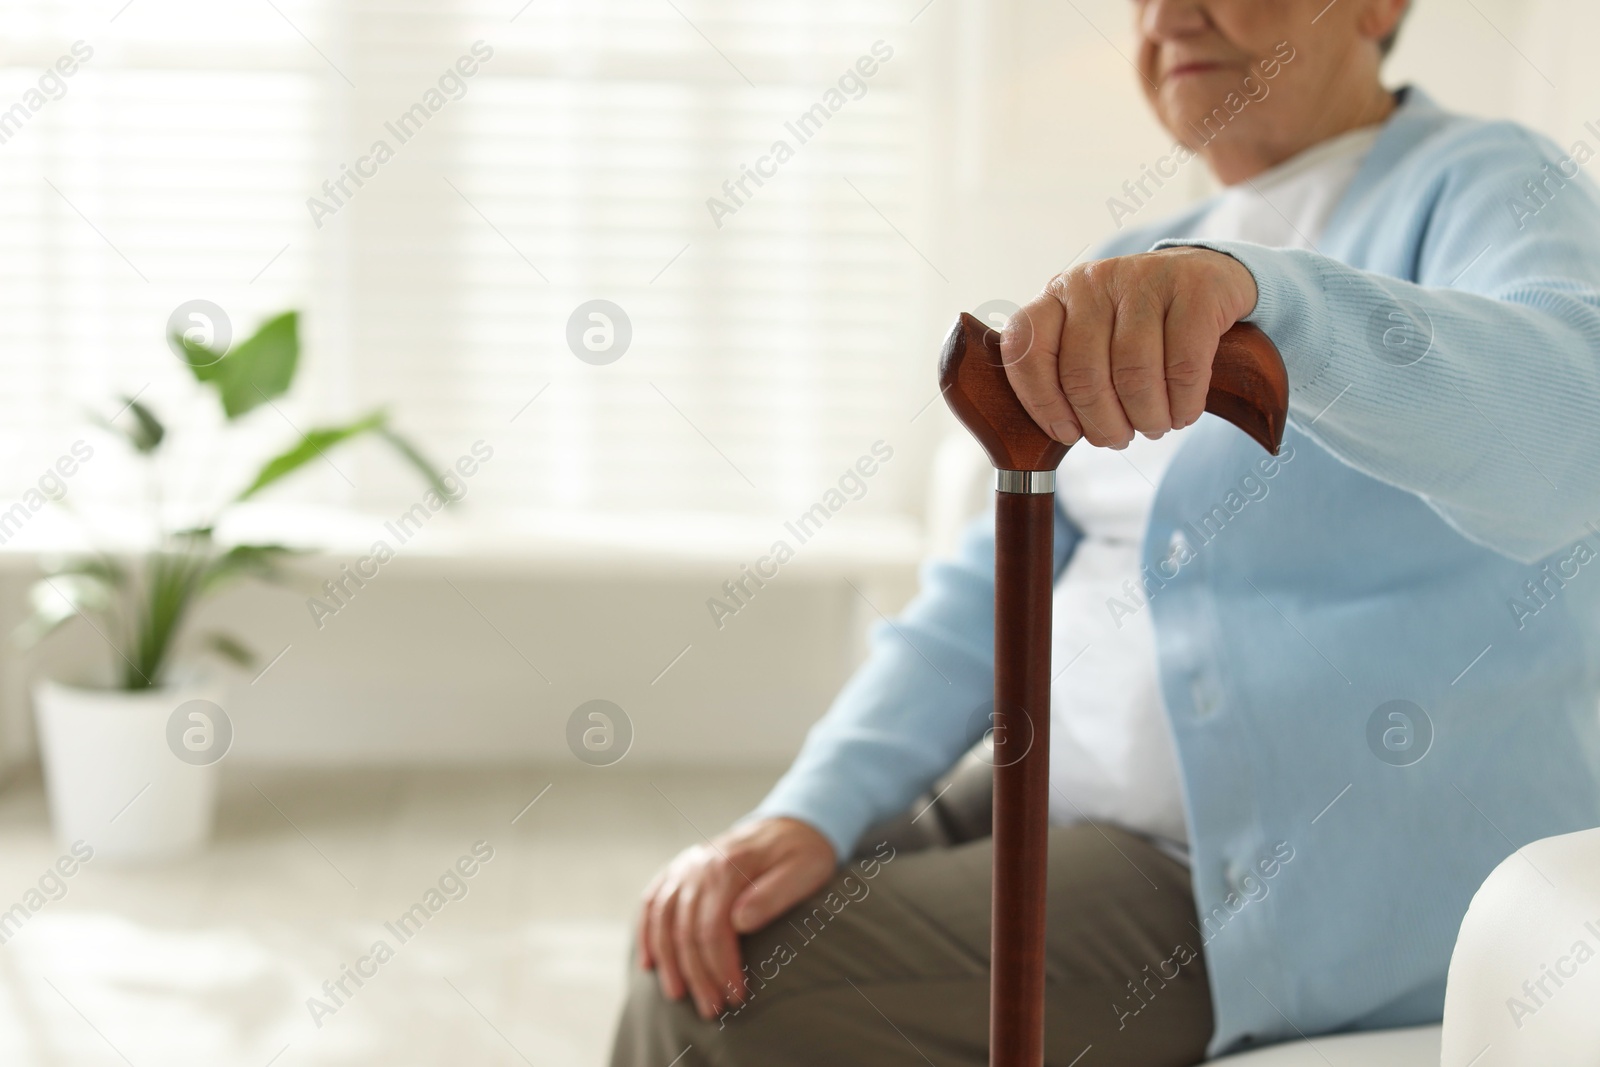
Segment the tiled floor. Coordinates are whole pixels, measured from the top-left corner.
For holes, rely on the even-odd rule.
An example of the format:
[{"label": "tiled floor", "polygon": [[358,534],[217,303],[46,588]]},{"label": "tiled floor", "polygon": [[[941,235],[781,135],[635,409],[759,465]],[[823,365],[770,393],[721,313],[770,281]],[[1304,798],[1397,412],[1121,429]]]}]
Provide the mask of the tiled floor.
[{"label": "tiled floor", "polygon": [[[129,868],[91,860],[0,949],[0,1063],[10,1067],[333,1067],[522,1066],[602,1065],[622,987],[630,918],[638,890],[652,871],[678,849],[722,828],[756,801],[777,772],[648,772],[607,769],[549,770],[234,772],[225,777],[215,843],[197,858],[161,867]],[[43,789],[27,775],[0,791],[0,910],[23,898],[62,852],[49,833]],[[447,904],[404,943],[387,928],[481,840],[494,854]],[[380,937],[395,948],[393,959],[363,967],[377,972],[335,1007],[321,985],[367,954]],[[312,1015],[311,996],[333,1009]]]}]

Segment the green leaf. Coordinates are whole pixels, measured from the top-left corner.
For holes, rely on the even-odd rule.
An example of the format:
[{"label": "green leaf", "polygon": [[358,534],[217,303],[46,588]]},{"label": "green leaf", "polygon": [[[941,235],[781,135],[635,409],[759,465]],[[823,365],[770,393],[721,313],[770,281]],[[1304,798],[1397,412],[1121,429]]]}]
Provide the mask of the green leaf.
[{"label": "green leaf", "polygon": [[[109,419],[93,412],[89,413],[91,420],[102,428],[125,438],[138,453],[148,455],[154,452],[166,435],[164,426],[147,407],[131,397],[123,396],[124,406],[116,415]],[[120,417],[126,412],[131,414],[131,420],[125,420]]]},{"label": "green leaf", "polygon": [[253,666],[257,658],[253,651],[231,635],[211,630],[202,636],[202,642],[205,647],[237,666],[247,668]]},{"label": "green leaf", "polygon": [[327,450],[349,439],[374,430],[383,425],[387,416],[383,411],[378,411],[345,426],[314,429],[304,434],[299,443],[268,461],[251,484],[238,495],[237,501],[247,500],[266,487],[315,459],[323,457]]},{"label": "green leaf", "polygon": [[277,564],[289,555],[295,554],[297,550],[282,545],[271,544],[267,545],[236,545],[211,560],[201,580],[201,593],[209,593],[236,580],[250,578],[270,582],[283,582],[288,580]]},{"label": "green leaf", "polygon": [[224,355],[174,333],[172,340],[186,353],[186,360],[197,380],[215,385],[226,415],[232,421],[263,403],[286,393],[292,383],[299,357],[298,312],[290,311],[268,320],[252,335]]},{"label": "green leaf", "polygon": [[438,472],[420,451],[408,440],[384,424],[378,428],[378,433],[411,465],[425,478],[433,489],[448,503],[454,503],[454,498]]},{"label": "green leaf", "polygon": [[203,382],[214,379],[216,373],[215,366],[225,357],[225,353],[220,353],[209,347],[188,339],[179,333],[172,333],[169,337],[170,342],[182,351],[182,357],[198,380]]},{"label": "green leaf", "polygon": [[148,408],[133,397],[124,397],[129,412],[134,416],[135,427],[127,434],[137,450],[145,454],[151,453],[159,446],[165,435],[164,427]]},{"label": "green leaf", "polygon": [[143,584],[145,597],[135,622],[133,656],[125,662],[123,689],[137,689],[158,686],[171,655],[175,638],[187,613],[193,606],[209,561],[208,553],[202,548],[176,552],[164,551],[151,553],[147,558]]}]

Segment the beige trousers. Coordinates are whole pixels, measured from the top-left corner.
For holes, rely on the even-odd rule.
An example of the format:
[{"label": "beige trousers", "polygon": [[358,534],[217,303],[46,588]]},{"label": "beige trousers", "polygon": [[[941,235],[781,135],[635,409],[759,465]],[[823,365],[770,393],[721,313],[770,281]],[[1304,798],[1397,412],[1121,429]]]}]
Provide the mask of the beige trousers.
[{"label": "beige trousers", "polygon": [[[989,768],[967,764],[937,801],[868,831],[856,856],[827,887],[763,930],[741,939],[750,999],[713,1022],[699,1019],[689,999],[671,1003],[661,996],[654,974],[630,967],[630,989],[614,1043],[611,1067],[928,1067],[979,1067],[987,1063],[991,858]],[[1047,966],[1046,1064],[1050,1067],[1188,1067],[1201,1062],[1212,1030],[1211,1005],[1187,869],[1140,837],[1106,825],[1082,824],[1050,830]]]}]

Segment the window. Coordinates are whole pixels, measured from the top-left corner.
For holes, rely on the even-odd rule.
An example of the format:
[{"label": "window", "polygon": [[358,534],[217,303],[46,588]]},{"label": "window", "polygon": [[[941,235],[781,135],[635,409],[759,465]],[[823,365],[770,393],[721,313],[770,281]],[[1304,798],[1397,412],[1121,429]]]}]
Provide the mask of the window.
[{"label": "window", "polygon": [[[780,5],[714,0],[536,0],[532,3],[378,4],[282,0],[252,4],[135,0],[120,11],[59,2],[14,5],[0,108],[19,100],[79,40],[94,54],[0,145],[0,358],[6,362],[0,421],[13,496],[74,440],[83,408],[114,409],[113,393],[136,393],[206,445],[173,459],[168,473],[180,496],[216,492],[244,478],[247,459],[300,428],[385,406],[443,464],[482,439],[496,449],[490,476],[473,481],[474,504],[488,509],[645,510],[782,514],[810,504],[880,437],[898,446],[928,375],[927,354],[907,343],[920,289],[935,274],[898,233],[918,220],[912,178],[924,134],[903,4],[869,0]],[[242,438],[217,448],[209,409],[161,339],[171,310],[200,297],[228,310],[236,339],[285,306],[304,311],[302,379],[291,399],[254,413]],[[382,511],[417,495],[409,477],[374,448],[281,491],[303,499]],[[632,341],[615,363],[585,362],[567,348],[568,317],[589,300],[607,300],[625,311]],[[133,493],[114,448],[96,456],[96,491]],[[856,505],[863,514],[905,508],[887,489]],[[622,322],[579,316],[593,343]]]}]

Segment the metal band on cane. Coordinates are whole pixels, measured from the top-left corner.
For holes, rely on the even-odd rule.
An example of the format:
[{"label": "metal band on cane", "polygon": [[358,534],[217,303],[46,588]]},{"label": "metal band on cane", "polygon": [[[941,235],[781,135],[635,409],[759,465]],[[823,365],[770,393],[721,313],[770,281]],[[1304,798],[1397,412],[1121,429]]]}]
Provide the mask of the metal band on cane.
[{"label": "metal band on cane", "polygon": [[1050,494],[1055,492],[1055,470],[1025,471],[998,469],[996,473],[996,491],[1003,493],[1026,494]]}]

